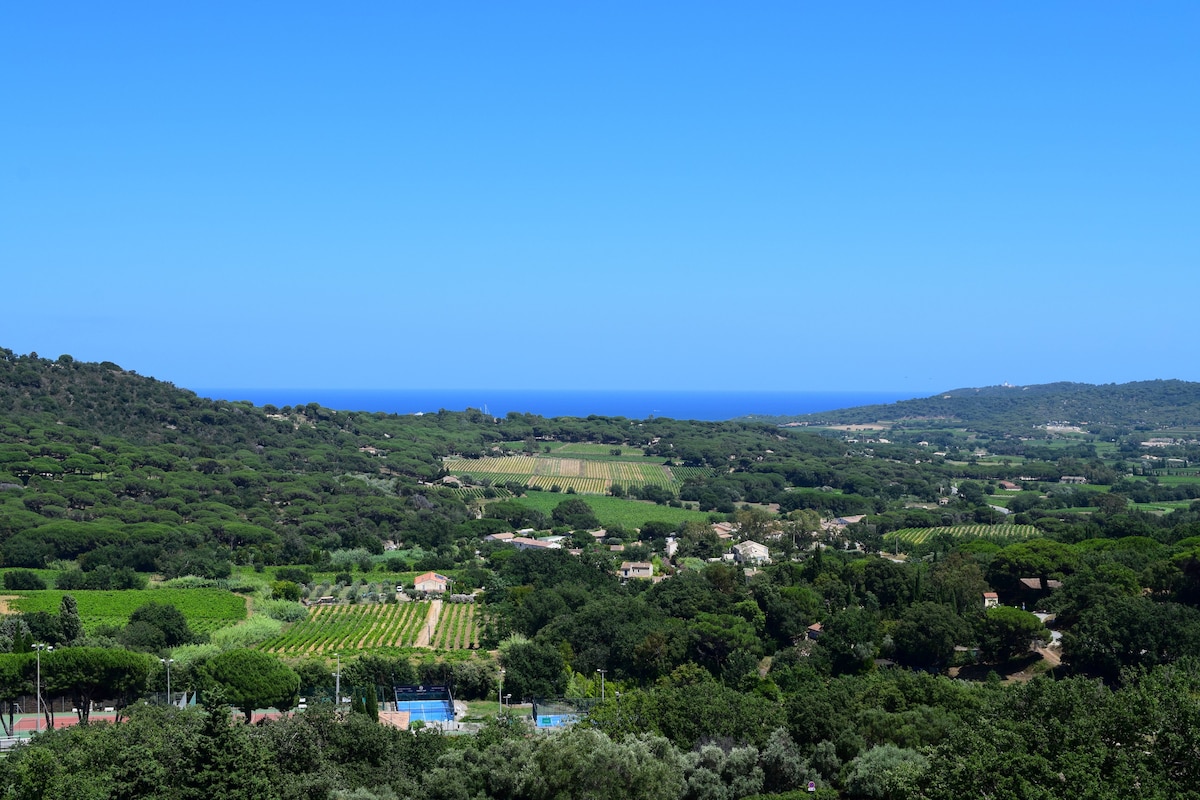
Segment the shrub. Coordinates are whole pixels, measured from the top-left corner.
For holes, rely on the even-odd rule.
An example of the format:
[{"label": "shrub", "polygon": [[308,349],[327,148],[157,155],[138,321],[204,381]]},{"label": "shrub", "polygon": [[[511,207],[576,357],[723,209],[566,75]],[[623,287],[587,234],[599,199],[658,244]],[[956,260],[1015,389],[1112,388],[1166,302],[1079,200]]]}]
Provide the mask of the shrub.
[{"label": "shrub", "polygon": [[300,600],[300,588],[298,584],[294,582],[286,580],[278,580],[271,583],[272,594],[274,599],[294,602]]},{"label": "shrub", "polygon": [[307,585],[311,585],[312,581],[311,573],[299,567],[281,567],[276,570],[275,575],[276,580],[283,581],[289,581],[298,584]]},{"label": "shrub", "polygon": [[256,615],[235,626],[219,629],[211,634],[210,640],[221,652],[241,648],[248,648],[279,634],[283,626],[280,621],[261,615]]},{"label": "shrub", "polygon": [[308,612],[303,606],[297,603],[284,600],[264,600],[256,603],[254,607],[272,619],[285,623],[295,622],[307,618]]},{"label": "shrub", "polygon": [[9,570],[3,574],[4,588],[8,590],[40,590],[48,588],[45,582],[38,574],[29,570]]}]

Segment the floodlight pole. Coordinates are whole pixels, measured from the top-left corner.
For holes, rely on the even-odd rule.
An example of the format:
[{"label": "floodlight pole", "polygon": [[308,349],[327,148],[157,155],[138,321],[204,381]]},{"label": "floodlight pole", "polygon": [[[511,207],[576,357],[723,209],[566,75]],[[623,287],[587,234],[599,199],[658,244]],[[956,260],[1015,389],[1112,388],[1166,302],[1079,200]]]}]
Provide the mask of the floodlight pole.
[{"label": "floodlight pole", "polygon": [[335,673],[335,709],[340,707],[340,658],[340,653],[334,653],[335,657],[337,660],[337,670]]},{"label": "floodlight pole", "polygon": [[596,672],[600,674],[601,679],[602,699],[601,697],[603,703],[605,699],[605,677],[607,670],[605,669],[597,669]]},{"label": "floodlight pole", "polygon": [[169,706],[172,702],[171,681],[171,665],[175,659],[165,658],[160,658],[159,661],[165,665],[167,674],[167,702]]},{"label": "floodlight pole", "polygon": [[43,650],[46,649],[52,651],[54,647],[39,643],[34,645],[37,654],[36,657],[37,666],[36,671],[36,692],[37,698],[36,703],[37,707],[36,709],[37,715],[35,719],[36,725],[36,732],[41,732],[42,710],[41,692],[40,671],[40,657]]}]

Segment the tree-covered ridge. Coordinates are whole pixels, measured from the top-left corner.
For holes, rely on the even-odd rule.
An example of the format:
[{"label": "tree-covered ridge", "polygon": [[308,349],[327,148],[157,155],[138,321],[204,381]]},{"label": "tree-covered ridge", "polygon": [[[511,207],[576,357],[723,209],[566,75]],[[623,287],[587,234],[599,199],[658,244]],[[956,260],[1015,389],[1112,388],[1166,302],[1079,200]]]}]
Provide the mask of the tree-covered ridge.
[{"label": "tree-covered ridge", "polygon": [[[54,360],[0,351],[0,548],[8,566],[39,567],[61,559],[78,559],[85,570],[107,567],[174,574],[222,575],[222,563],[293,563],[310,561],[312,552],[360,547],[379,554],[387,541],[402,541],[442,554],[452,563],[459,551],[472,552],[480,532],[469,525],[474,514],[460,495],[436,485],[449,455],[472,459],[503,451],[513,441],[524,447],[543,441],[604,443],[636,448],[679,464],[744,469],[768,459],[829,458],[842,450],[838,443],[818,436],[786,434],[759,423],[703,423],[660,419],[637,422],[622,418],[550,419],[514,412],[499,420],[476,410],[407,416],[327,409],[313,403],[279,408],[208,400],[174,386],[129,372],[112,363],[88,364],[63,356]],[[763,494],[746,489],[758,479],[741,476],[707,491],[714,507]],[[770,491],[784,488],[777,478]]]},{"label": "tree-covered ridge", "polygon": [[787,420],[816,424],[863,424],[875,422],[937,424],[972,427],[990,431],[1023,431],[1050,424],[1082,426],[1086,429],[1111,428],[1142,430],[1200,425],[1200,383],[1172,380],[1156,380],[1119,384],[1098,385],[1064,382],[1025,386],[999,386],[954,389],[929,397],[792,417]]}]

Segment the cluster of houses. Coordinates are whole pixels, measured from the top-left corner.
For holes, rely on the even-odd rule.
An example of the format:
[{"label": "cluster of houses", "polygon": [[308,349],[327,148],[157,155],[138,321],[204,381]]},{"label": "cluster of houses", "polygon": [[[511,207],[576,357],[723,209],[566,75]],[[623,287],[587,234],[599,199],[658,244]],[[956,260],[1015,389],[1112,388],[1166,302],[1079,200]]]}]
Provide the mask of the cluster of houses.
[{"label": "cluster of houses", "polygon": [[[514,533],[506,532],[487,535],[483,540],[509,545],[522,550],[539,549],[562,549],[565,537],[557,536],[534,539],[532,530],[524,530]],[[744,541],[733,545],[722,560],[752,568],[770,563],[769,549],[763,544],[752,541]],[[618,577],[624,581],[632,579],[661,580],[663,575],[654,576],[654,568],[650,562],[636,561],[626,561],[621,564],[617,571]],[[730,539],[735,535],[736,526],[722,521],[712,526],[720,539]],[[600,530],[589,533],[598,543],[607,537],[607,531]],[[622,552],[626,546],[614,543],[608,547],[613,552]],[[667,554],[673,556],[675,543],[673,539],[668,541]],[[577,555],[583,551],[570,548],[569,553]]]}]

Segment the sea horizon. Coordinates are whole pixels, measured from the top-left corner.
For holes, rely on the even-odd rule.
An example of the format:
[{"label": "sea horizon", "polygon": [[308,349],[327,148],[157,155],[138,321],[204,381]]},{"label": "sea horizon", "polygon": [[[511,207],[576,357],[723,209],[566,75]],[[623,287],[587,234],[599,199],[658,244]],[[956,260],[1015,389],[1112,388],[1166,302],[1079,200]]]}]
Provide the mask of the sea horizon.
[{"label": "sea horizon", "polygon": [[511,412],[535,414],[546,418],[599,416],[641,419],[660,417],[706,421],[719,421],[744,418],[793,416],[867,405],[886,404],[930,395],[914,391],[776,391],[618,390],[420,389],[400,390],[204,388],[192,390],[201,396],[225,401],[248,401],[255,405],[283,407],[314,403],[335,410],[407,415],[476,409],[500,418]]}]

